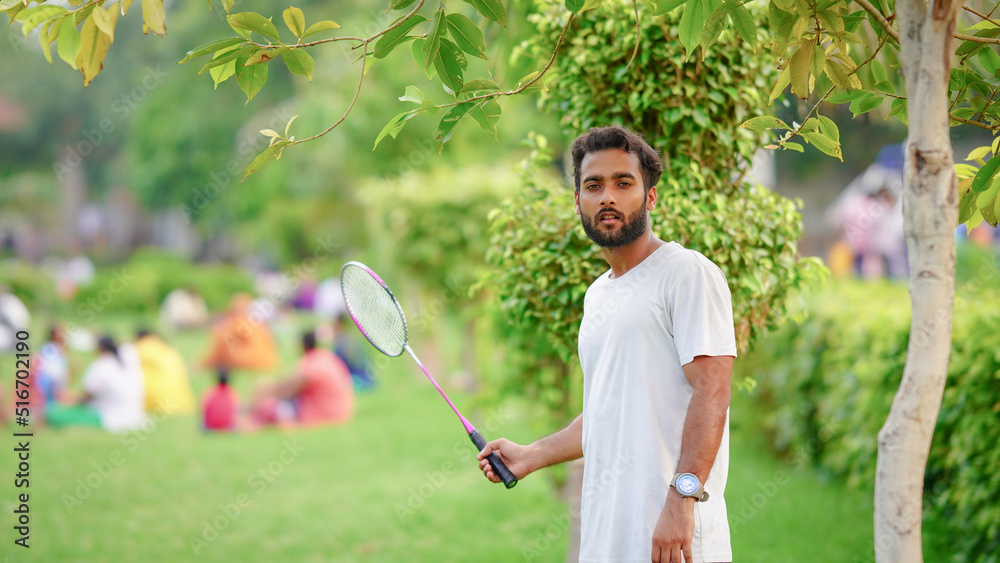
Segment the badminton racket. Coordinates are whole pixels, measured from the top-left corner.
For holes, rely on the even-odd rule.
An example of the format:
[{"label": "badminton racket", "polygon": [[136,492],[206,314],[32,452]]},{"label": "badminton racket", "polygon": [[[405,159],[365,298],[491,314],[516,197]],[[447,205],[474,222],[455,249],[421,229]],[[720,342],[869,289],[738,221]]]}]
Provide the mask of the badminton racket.
[{"label": "badminton racket", "polygon": [[[340,276],[342,293],[349,313],[359,330],[376,349],[390,357],[398,357],[406,350],[455,413],[478,450],[482,450],[486,445],[486,441],[477,429],[462,415],[409,346],[406,321],[401,305],[383,280],[372,270],[360,262],[352,261],[343,265]],[[503,482],[508,489],[516,485],[517,479],[494,452],[487,457],[495,473]]]}]

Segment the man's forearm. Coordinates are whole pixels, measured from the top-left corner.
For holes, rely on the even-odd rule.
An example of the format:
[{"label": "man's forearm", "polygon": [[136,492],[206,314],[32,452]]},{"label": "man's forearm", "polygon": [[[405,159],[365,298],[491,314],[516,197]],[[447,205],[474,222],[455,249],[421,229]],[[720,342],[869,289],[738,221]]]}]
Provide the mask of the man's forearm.
[{"label": "man's forearm", "polygon": [[685,366],[685,372],[692,384],[693,391],[686,415],[682,438],[680,457],[676,471],[694,473],[704,484],[717,456],[725,428],[727,413],[731,398],[731,388],[732,358],[724,357],[700,357],[694,362]]},{"label": "man's forearm", "polygon": [[534,442],[527,447],[531,450],[529,466],[532,472],[538,469],[552,465],[580,458],[583,454],[582,449],[582,414],[580,414],[565,428],[555,433]]}]

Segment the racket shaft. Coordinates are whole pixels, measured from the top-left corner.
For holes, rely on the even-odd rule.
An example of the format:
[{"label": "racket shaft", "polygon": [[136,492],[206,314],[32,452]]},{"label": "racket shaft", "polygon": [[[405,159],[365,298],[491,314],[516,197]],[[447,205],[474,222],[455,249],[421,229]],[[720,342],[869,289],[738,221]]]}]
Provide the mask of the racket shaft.
[{"label": "racket shaft", "polygon": [[[494,474],[498,476],[503,482],[507,489],[513,488],[517,483],[517,479],[505,465],[496,453],[491,453],[487,458],[492,467]],[[479,432],[474,429],[468,435],[480,452],[485,447],[487,442]]]}]

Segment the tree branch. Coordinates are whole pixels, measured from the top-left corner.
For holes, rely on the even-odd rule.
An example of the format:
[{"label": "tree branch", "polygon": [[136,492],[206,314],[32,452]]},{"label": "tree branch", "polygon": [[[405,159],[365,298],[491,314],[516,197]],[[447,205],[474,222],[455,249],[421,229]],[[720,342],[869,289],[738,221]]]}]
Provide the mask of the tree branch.
[{"label": "tree branch", "polygon": [[363,48],[363,53],[361,59],[361,71],[355,93],[350,104],[340,118],[332,125],[323,131],[311,137],[290,142],[289,145],[297,144],[307,142],[323,136],[328,133],[344,121],[353,108],[359,96],[363,84],[366,71],[366,65],[368,53],[367,46],[369,40],[365,40],[362,44]]},{"label": "tree branch", "polygon": [[475,101],[502,96],[511,96],[521,93],[543,77],[554,62],[557,54],[565,35],[573,21],[575,14],[571,13],[554,47],[550,58],[540,72],[533,78],[519,87],[515,89],[507,91],[500,91],[486,94],[482,94],[454,102],[433,106],[437,109],[454,106],[471,101]]},{"label": "tree branch", "polygon": [[992,19],[989,15],[983,14],[972,8],[966,5],[963,5],[963,9],[969,12],[974,14],[1000,28],[1000,23]]},{"label": "tree branch", "polygon": [[967,119],[956,116],[953,114],[949,114],[949,119],[964,124],[975,126],[993,132],[1000,130],[1000,124],[991,126],[981,122]]},{"label": "tree branch", "polygon": [[892,27],[890,23],[868,0],[855,0],[855,2],[861,6],[864,10],[871,14],[883,29],[898,42],[899,40],[898,32],[894,29]]},{"label": "tree branch", "polygon": [[976,42],[990,44],[1000,44],[1000,38],[980,37],[962,34],[954,34],[954,37],[957,39]]}]

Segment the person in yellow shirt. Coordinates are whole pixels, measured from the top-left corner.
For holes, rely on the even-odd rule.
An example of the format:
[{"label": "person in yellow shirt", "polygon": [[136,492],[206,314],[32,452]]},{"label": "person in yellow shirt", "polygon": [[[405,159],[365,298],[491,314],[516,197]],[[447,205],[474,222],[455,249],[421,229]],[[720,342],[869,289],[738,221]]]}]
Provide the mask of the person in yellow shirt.
[{"label": "person in yellow shirt", "polygon": [[192,413],[196,407],[185,361],[181,354],[158,336],[142,328],[137,333],[137,339],[134,346],[138,354],[145,383],[145,404],[146,412],[152,414],[171,415]]}]

